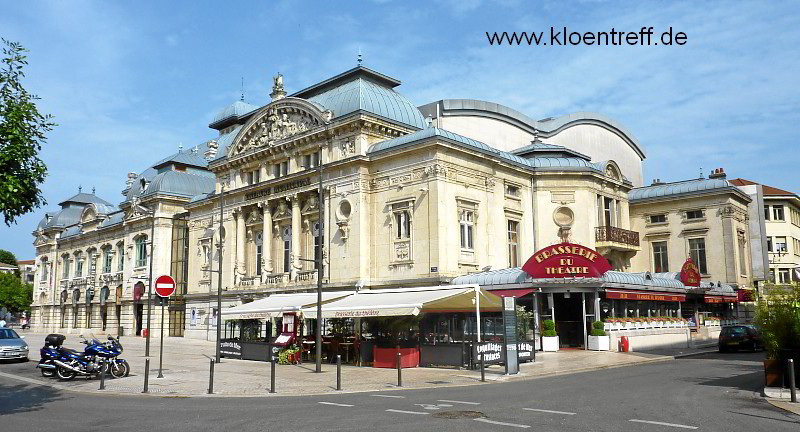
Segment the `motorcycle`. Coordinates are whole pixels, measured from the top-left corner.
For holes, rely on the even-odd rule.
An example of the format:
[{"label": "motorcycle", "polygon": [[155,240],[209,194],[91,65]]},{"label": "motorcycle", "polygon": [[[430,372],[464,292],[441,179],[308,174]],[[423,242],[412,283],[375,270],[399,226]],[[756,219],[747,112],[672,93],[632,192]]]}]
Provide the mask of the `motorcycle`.
[{"label": "motorcycle", "polygon": [[36,367],[40,369],[41,373],[45,377],[52,377],[56,375],[57,366],[54,362],[62,357],[63,343],[66,338],[64,335],[58,334],[49,334],[45,339],[45,345],[40,350],[40,360]]},{"label": "motorcycle", "polygon": [[93,337],[91,341],[84,338],[82,341],[86,346],[83,353],[63,348],[59,351],[62,356],[52,362],[56,365],[56,375],[63,380],[71,380],[78,375],[89,376],[94,376],[104,373],[109,373],[117,379],[129,375],[130,367],[126,361],[118,358],[123,349],[118,339],[108,336],[108,342],[103,343]]}]

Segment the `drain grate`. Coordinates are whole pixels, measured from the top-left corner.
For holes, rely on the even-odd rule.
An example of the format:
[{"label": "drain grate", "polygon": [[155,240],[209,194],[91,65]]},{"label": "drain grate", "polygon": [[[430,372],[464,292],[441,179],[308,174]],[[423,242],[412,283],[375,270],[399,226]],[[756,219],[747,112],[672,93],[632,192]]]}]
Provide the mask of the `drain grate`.
[{"label": "drain grate", "polygon": [[477,411],[446,411],[434,413],[432,416],[434,417],[448,419],[467,419],[484,418],[487,416],[481,412]]}]

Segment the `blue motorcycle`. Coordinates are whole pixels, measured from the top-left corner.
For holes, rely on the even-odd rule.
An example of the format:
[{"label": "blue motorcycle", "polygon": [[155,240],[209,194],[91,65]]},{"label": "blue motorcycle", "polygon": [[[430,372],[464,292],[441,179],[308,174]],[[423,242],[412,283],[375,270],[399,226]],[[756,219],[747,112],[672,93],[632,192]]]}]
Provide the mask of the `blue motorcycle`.
[{"label": "blue motorcycle", "polygon": [[90,341],[86,339],[82,340],[86,347],[83,353],[64,348],[59,349],[60,357],[52,362],[57,366],[55,373],[61,380],[71,380],[80,375],[89,377],[98,375],[103,372],[108,373],[117,379],[129,375],[130,367],[126,361],[117,357],[123,352],[122,344],[112,336],[108,336],[108,341],[104,343],[94,338]]},{"label": "blue motorcycle", "polygon": [[40,369],[41,373],[44,377],[52,377],[56,375],[56,370],[58,367],[54,362],[62,358],[63,343],[66,338],[64,335],[58,334],[49,334],[45,339],[45,345],[40,350],[40,360],[36,367]]}]

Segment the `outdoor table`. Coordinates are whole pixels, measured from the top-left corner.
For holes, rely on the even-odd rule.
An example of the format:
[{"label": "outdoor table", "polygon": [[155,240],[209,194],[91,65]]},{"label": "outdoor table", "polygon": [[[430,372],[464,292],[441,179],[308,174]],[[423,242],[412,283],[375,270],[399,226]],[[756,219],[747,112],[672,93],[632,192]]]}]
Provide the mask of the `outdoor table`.
[{"label": "outdoor table", "polygon": [[307,351],[307,359],[309,360],[312,358],[311,353],[315,351],[314,347],[316,343],[314,340],[303,340],[302,345],[303,343],[303,351]]},{"label": "outdoor table", "polygon": [[349,362],[349,353],[351,348],[354,344],[351,342],[341,342],[339,345],[344,348],[345,353],[346,357],[345,362]]}]

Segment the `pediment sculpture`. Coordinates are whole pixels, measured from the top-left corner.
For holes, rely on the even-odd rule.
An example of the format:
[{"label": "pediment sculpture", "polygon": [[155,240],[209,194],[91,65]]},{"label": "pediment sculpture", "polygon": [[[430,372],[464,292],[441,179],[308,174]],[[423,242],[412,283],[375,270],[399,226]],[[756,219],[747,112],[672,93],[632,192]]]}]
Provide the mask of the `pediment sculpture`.
[{"label": "pediment sculpture", "polygon": [[232,154],[237,154],[255,148],[275,145],[276,142],[308,130],[315,126],[309,117],[305,116],[298,112],[290,112],[288,110],[272,107],[267,111],[267,115],[249,129],[235,147]]}]

